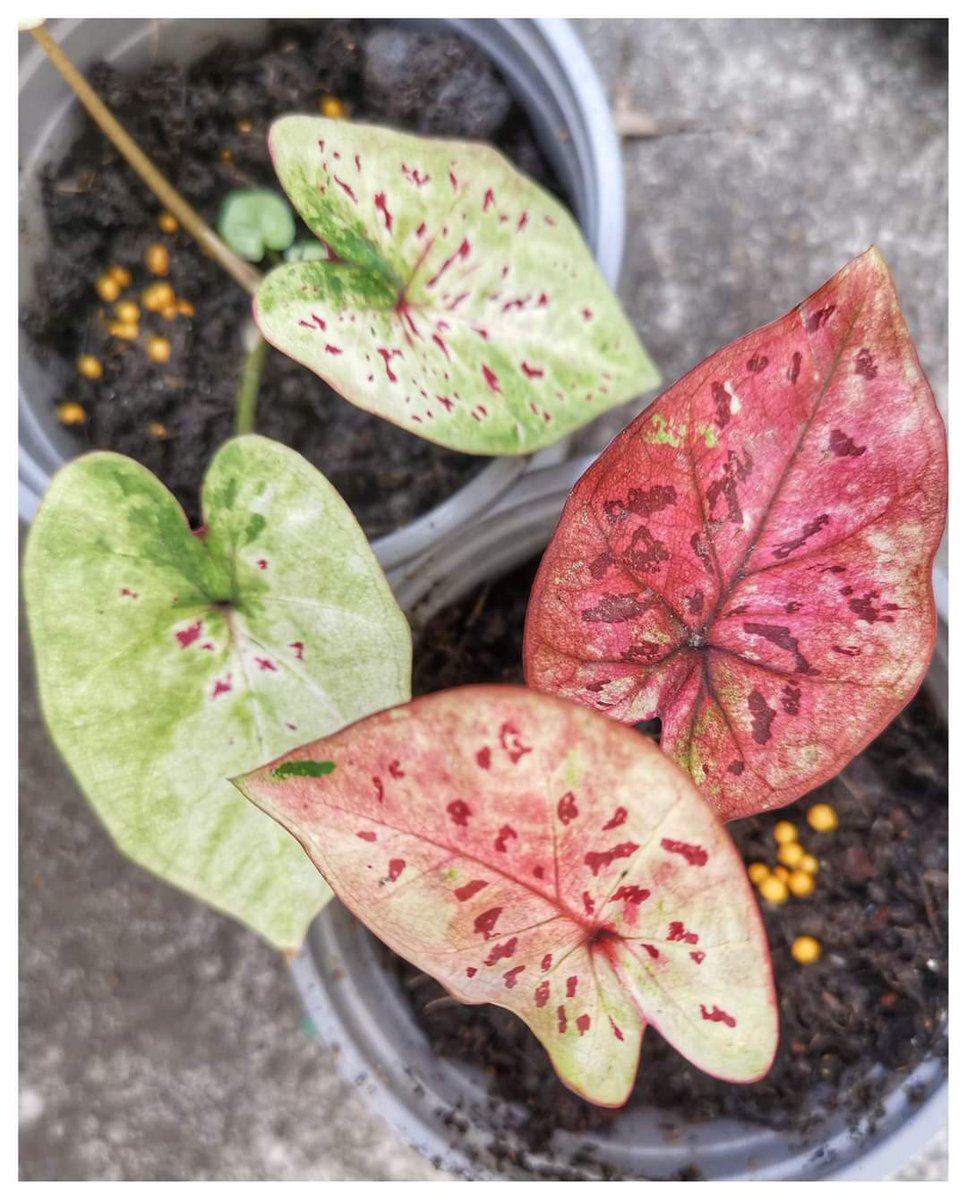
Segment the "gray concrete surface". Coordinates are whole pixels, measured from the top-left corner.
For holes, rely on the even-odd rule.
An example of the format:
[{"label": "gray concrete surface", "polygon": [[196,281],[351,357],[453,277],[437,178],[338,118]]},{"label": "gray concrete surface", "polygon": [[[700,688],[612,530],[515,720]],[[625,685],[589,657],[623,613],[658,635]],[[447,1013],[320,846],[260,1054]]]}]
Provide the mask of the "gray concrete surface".
[{"label": "gray concrete surface", "polygon": [[[355,1091],[339,1080],[334,1059],[307,1034],[285,964],[253,936],[131,866],[118,855],[49,745],[37,708],[25,635],[21,630],[21,1174],[26,1180],[225,1179],[419,1180],[441,1177],[366,1111]],[[854,255],[876,241],[894,269],[909,318],[939,399],[946,405],[946,83],[943,38],[937,24],[852,22],[695,22],[590,20],[577,25],[608,86],[627,84],[632,101],[665,128],[664,136],[627,143],[628,254],[623,296],[668,382],[728,340],[789,309]],[[944,1179],[947,1142],[941,1137],[902,1177]],[[628,418],[612,415],[583,440],[589,448],[603,444]]]}]

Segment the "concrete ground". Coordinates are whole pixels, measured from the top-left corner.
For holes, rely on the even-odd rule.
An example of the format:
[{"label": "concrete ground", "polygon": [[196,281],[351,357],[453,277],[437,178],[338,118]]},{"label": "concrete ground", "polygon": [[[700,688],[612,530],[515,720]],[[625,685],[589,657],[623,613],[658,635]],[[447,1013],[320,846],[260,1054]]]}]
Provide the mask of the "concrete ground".
[{"label": "concrete ground", "polygon": [[[331,1055],[309,1036],[284,962],[255,937],[121,859],[87,807],[47,739],[37,707],[26,637],[21,630],[21,1177],[30,1180],[213,1179],[428,1180],[441,1177],[366,1110],[353,1088],[339,1080]],[[912,328],[941,404],[946,406],[946,33],[940,22],[702,21],[587,20],[577,26],[603,79],[656,121],[662,136],[626,142],[627,266],[622,295],[668,382],[732,338],[786,311],[872,242],[878,243],[893,268]],[[946,1178],[946,1142],[942,1137],[905,1171],[902,1178]],[[584,445],[601,446],[628,418],[607,418]]]}]

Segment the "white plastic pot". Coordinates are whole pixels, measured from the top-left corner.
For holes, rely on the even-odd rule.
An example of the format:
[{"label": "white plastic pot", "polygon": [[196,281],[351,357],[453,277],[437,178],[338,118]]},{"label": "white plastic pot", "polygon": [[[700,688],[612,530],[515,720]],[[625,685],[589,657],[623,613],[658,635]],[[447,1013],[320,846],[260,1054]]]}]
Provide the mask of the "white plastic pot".
[{"label": "white plastic pot", "polygon": [[[668,1179],[695,1164],[705,1180],[882,1180],[901,1167],[945,1125],[947,1109],[946,1071],[939,1061],[927,1060],[886,1092],[881,1109],[856,1123],[835,1115],[807,1139],[724,1118],[687,1127],[682,1137],[672,1140],[662,1128],[663,1113],[638,1107],[622,1110],[606,1133],[557,1133],[547,1154],[528,1156],[528,1170],[495,1162],[490,1142],[513,1146],[511,1106],[492,1101],[483,1070],[434,1055],[395,976],[386,970],[377,940],[337,901],[318,917],[292,970],[304,1005],[322,1041],[337,1049],[341,1073],[360,1088],[371,1108],[385,1118],[403,1138],[438,1166],[470,1179],[562,1177],[597,1178],[591,1167],[585,1176],[565,1167],[579,1147],[627,1179]],[[590,457],[533,473],[518,482],[488,517],[441,541],[419,564],[395,573],[394,586],[415,627],[486,579],[495,579],[543,549],[555,528],[569,490],[594,459]],[[946,579],[938,572],[935,581],[942,617],[938,649],[927,683],[946,720]],[[907,1091],[921,1086],[926,1098],[916,1107],[909,1102]],[[446,1117],[456,1109],[469,1127],[462,1133]]]},{"label": "white plastic pot", "polygon": [[[531,120],[536,137],[565,190],[603,274],[613,285],[617,281],[623,253],[625,214],[620,149],[602,86],[577,36],[564,20],[458,18],[419,22],[423,26],[448,27],[473,41],[491,58]],[[77,136],[85,119],[78,102],[41,50],[22,38],[19,115],[21,248],[20,265],[20,302],[30,303],[35,265],[44,255],[46,240],[39,186],[43,165],[58,160]],[[53,35],[82,70],[101,58],[134,72],[155,59],[174,58],[191,61],[225,38],[253,45],[265,35],[266,20],[137,19],[61,20],[48,22]],[[24,333],[20,337],[20,517],[31,520],[54,472],[79,450],[76,441],[55,420],[52,399],[63,391],[63,371],[39,361]],[[439,506],[373,544],[380,561],[389,569],[414,558],[447,532],[487,510],[529,466],[528,458],[501,458],[488,461],[477,475]],[[566,453],[566,441],[534,457],[538,467],[560,461]]]}]

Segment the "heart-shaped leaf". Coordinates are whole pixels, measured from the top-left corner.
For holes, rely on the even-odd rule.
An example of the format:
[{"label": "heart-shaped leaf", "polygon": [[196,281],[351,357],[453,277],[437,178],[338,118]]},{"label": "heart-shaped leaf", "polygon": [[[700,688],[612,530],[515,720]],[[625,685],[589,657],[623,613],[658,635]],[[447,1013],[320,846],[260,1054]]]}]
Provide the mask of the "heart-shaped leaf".
[{"label": "heart-shaped leaf", "polygon": [[23,575],[42,706],[54,740],[81,786],[123,851],[146,868],[240,919],[284,950],[298,948],[309,922],[330,894],[294,840],[240,798],[227,779],[293,744],[405,699],[409,693],[410,633],[357,523],[330,484],[298,454],[263,438],[245,437],[228,443],[216,455],[204,483],[205,528],[194,536],[176,499],[143,466],[113,453],[95,453],[77,459],[56,475],[31,531]]},{"label": "heart-shaped leaf", "polygon": [[732,1081],[755,1081],[769,1068],[777,1045],[777,1016],[768,952],[756,904],[732,842],[688,777],[647,739],[577,705],[519,687],[477,686],[438,693],[373,717],[298,750],[236,781],[243,793],[297,836],[340,898],[391,948],[440,981],[463,1003],[494,1003],[517,1013],[541,1040],[565,1084],[599,1105],[620,1106],[632,1090],[645,1024],[652,1024],[699,1068]]},{"label": "heart-shaped leaf", "polygon": [[292,246],[296,233],[296,225],[291,209],[282,197],[268,189],[241,189],[229,193],[224,202],[218,218],[218,230],[223,239],[239,254],[253,262],[260,262],[267,250],[282,251]]},{"label": "heart-shaped leaf", "polygon": [[658,375],[596,266],[569,212],[488,146],[419,138],[379,128],[303,116],[286,116],[274,124],[269,139],[278,175],[298,212],[331,252],[334,261],[293,263],[274,270],[259,288],[254,314],[265,339],[315,372],[351,402],[435,443],[472,454],[521,454],[552,444],[604,411],[657,385]]},{"label": "heart-shaped leaf", "polygon": [[720,350],[677,383],[620,435],[576,485],[534,584],[527,622],[524,658],[528,681],[633,723],[660,715],[663,747],[686,766],[725,820],[785,805],[839,772],[910,700],[929,666],[936,633],[930,569],[944,526],[946,465],[943,424],[910,337],[889,272],[877,251],[868,251],[787,316]]}]

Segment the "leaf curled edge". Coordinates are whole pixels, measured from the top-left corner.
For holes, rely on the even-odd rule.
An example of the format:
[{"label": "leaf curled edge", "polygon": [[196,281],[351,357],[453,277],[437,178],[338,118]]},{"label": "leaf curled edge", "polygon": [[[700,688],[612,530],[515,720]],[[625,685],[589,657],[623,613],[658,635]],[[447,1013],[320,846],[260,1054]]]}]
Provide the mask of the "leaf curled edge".
[{"label": "leaf curled edge", "polygon": [[878,734],[911,698],[928,669],[937,627],[930,570],[943,533],[946,501],[945,433],[886,265],[875,248],[856,259],[790,314],[717,352],[668,390],[617,437],[574,488],[535,581],[525,629],[525,669],[530,685],[572,698],[630,724],[660,715],[663,747],[688,769],[725,820],[785,805],[837,773]]},{"label": "leaf curled edge", "polygon": [[[439,693],[368,718],[234,781],[246,797],[295,835],[342,901],[392,949],[441,982],[460,1002],[497,1004],[519,1015],[544,1045],[564,1083],[594,1103],[623,1105],[634,1082],[644,1030],[649,1023],[702,1070],[736,1082],[751,1082],[766,1073],[776,1052],[778,1021],[770,962],[758,909],[733,842],[687,776],[646,739],[582,707],[519,686],[475,686]],[[337,766],[326,778],[278,777],[279,765],[324,758]]]}]

